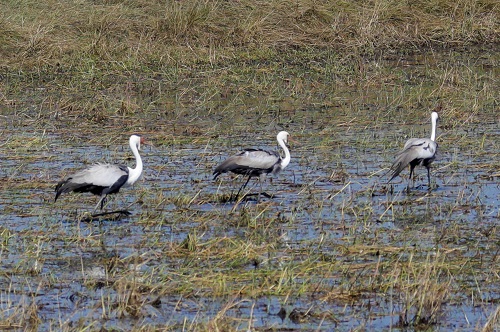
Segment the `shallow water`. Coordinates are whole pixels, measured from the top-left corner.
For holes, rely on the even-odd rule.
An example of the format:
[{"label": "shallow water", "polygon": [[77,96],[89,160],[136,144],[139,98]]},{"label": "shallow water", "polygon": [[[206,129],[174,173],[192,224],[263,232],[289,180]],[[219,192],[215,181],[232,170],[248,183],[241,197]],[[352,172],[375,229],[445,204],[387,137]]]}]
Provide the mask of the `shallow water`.
[{"label": "shallow water", "polygon": [[[151,294],[139,320],[102,305],[102,299],[122,297],[117,285],[106,284],[115,277],[106,266],[112,257],[122,270],[134,270],[140,275],[171,279],[182,278],[175,269],[183,264],[181,257],[164,257],[163,247],[180,245],[194,230],[201,241],[223,238],[245,239],[251,233],[246,226],[238,224],[230,213],[234,203],[221,203],[217,198],[237,191],[243,180],[224,174],[216,181],[212,180],[212,169],[226,157],[244,147],[275,148],[274,135],[283,128],[289,131],[297,142],[291,144],[292,162],[281,174],[267,177],[264,191],[277,195],[258,204],[252,199],[241,202],[237,210],[259,211],[264,205],[263,215],[274,222],[262,238],[278,241],[274,252],[262,254],[262,262],[257,266],[247,263],[245,270],[280,269],[319,250],[331,260],[354,265],[392,259],[390,255],[355,253],[347,250],[350,246],[362,244],[365,249],[391,247],[400,258],[410,255],[404,248],[420,248],[423,256],[443,250],[452,255],[484,259],[475,276],[456,272],[454,292],[443,306],[443,315],[435,328],[444,331],[472,331],[482,327],[498,304],[500,293],[498,275],[491,271],[498,263],[500,200],[499,161],[500,123],[497,110],[492,107],[471,115],[471,121],[455,128],[445,108],[438,131],[439,152],[432,169],[432,179],[438,188],[427,191],[425,170],[418,167],[416,185],[425,185],[406,193],[406,178],[397,177],[389,186],[384,175],[394,156],[409,135],[429,136],[430,127],[427,110],[417,111],[423,118],[416,120],[397,112],[388,117],[374,105],[356,112],[355,117],[337,109],[301,109],[288,115],[294,122],[283,126],[277,123],[273,114],[259,116],[259,124],[238,135],[223,132],[223,124],[208,136],[188,137],[164,145],[144,146],[141,152],[145,165],[144,177],[132,188],[124,188],[110,203],[113,208],[131,207],[131,216],[112,221],[80,222],[78,217],[93,208],[98,199],[89,195],[64,195],[54,204],[53,186],[65,175],[95,162],[119,162],[132,166],[125,135],[119,132],[93,129],[94,139],[86,141],[83,127],[70,140],[55,130],[41,130],[36,123],[28,122],[19,130],[22,119],[7,121],[1,132],[12,141],[0,147],[2,187],[0,201],[2,242],[1,261],[2,270],[0,306],[3,319],[16,315],[17,309],[35,302],[42,329],[47,330],[88,321],[101,327],[127,330],[142,324],[182,326],[189,330],[191,325],[212,320],[222,311],[236,329],[261,328],[309,330],[360,329],[406,330],[397,324],[403,305],[389,293],[367,292],[351,302],[312,294],[306,296],[218,297],[205,290],[191,296]],[[304,279],[336,287],[351,277],[347,275]],[[197,126],[208,129],[213,117],[198,118]],[[159,121],[154,125],[166,132],[172,123]],[[114,138],[111,145],[98,144],[99,137]],[[346,100],[357,97],[350,91],[338,91]],[[258,191],[257,180],[251,180],[248,192]],[[366,104],[377,105],[378,98],[365,96]],[[150,133],[153,140],[166,141],[159,133]],[[307,314],[297,320],[290,313],[294,311]],[[355,268],[353,274],[366,275]]]}]

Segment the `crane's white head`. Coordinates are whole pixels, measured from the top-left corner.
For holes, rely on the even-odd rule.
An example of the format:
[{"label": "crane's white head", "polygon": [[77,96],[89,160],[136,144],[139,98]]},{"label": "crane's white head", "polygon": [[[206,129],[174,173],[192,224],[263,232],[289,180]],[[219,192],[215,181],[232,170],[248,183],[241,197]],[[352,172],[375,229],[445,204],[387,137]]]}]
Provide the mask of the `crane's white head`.
[{"label": "crane's white head", "polygon": [[140,148],[141,143],[146,144],[145,140],[139,135],[131,135],[129,141],[130,147],[136,159],[136,167],[132,169],[132,168],[128,167],[129,172],[129,176],[126,185],[131,185],[135,183],[140,177],[142,173],[143,167],[143,163],[138,151]]},{"label": "crane's white head", "polygon": [[437,112],[433,111],[435,112],[432,112],[431,117],[432,121],[434,121],[434,122],[438,120],[439,117]]},{"label": "crane's white head", "polygon": [[277,138],[278,144],[281,146],[285,153],[285,158],[281,159],[280,165],[280,169],[284,169],[289,163],[291,159],[290,153],[287,147],[288,140],[289,136],[290,136],[288,132],[284,131],[282,131],[278,133]]},{"label": "crane's white head", "polygon": [[139,151],[140,149],[141,144],[145,144],[145,142],[144,138],[139,135],[133,134],[135,135],[131,135],[129,140],[130,146],[136,146]]},{"label": "crane's white head", "polygon": [[431,115],[431,123],[432,127],[431,132],[431,140],[434,141],[435,141],[436,135],[436,131],[437,121],[439,117],[437,112],[433,111]]},{"label": "crane's white head", "polygon": [[288,137],[290,136],[288,132],[284,131],[282,131],[278,133],[277,138],[278,141],[282,141],[286,144],[288,144]]}]

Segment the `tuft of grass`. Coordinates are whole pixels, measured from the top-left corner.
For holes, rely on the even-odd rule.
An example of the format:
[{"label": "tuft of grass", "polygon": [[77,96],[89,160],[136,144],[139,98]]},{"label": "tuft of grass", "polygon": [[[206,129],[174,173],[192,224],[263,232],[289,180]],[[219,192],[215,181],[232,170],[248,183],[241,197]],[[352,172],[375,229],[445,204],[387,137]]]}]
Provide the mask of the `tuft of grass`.
[{"label": "tuft of grass", "polygon": [[481,332],[491,332],[495,331],[496,327],[500,326],[500,304],[491,314],[488,318],[487,322],[485,324],[481,330]]},{"label": "tuft of grass", "polygon": [[445,268],[446,253],[437,252],[428,254],[426,260],[419,264],[413,264],[413,254],[408,258],[408,262],[399,266],[394,271],[394,283],[392,287],[398,292],[400,300],[401,308],[399,315],[399,326],[404,327],[412,326],[419,328],[427,328],[438,323],[444,311],[443,306],[447,301],[451,291],[451,286],[453,279],[449,271]]},{"label": "tuft of grass", "polygon": [[[31,289],[33,296],[24,295],[18,296],[17,301],[12,299],[8,296],[2,306],[5,305],[6,307],[2,308],[3,313],[0,319],[0,327],[3,329],[18,329],[37,330],[42,322],[42,318],[39,317],[39,309],[34,295],[41,289]],[[42,288],[42,285],[38,286]]]},{"label": "tuft of grass", "polygon": [[198,238],[195,233],[191,234],[191,233],[187,235],[186,239],[185,239],[181,242],[180,247],[187,250],[192,252],[196,251],[198,244],[199,239]]},{"label": "tuft of grass", "polygon": [[69,69],[66,63],[76,67],[98,70],[99,61],[112,61],[114,65],[139,68],[142,62],[176,66],[179,61],[204,62],[210,65],[243,56],[234,48],[243,47],[254,55],[274,49],[332,48],[348,54],[372,54],[383,49],[411,52],[423,47],[442,47],[487,44],[493,45],[498,42],[497,16],[498,4],[492,0],[468,3],[464,7],[449,1],[425,1],[408,3],[391,0],[379,0],[368,3],[300,0],[291,5],[280,1],[253,1],[247,0],[231,3],[196,0],[173,2],[152,1],[144,6],[134,2],[106,3],[77,3],[73,1],[58,3],[49,0],[40,2],[25,0],[20,3],[8,1],[1,4],[0,31],[6,46],[2,48],[3,65],[57,64]]}]

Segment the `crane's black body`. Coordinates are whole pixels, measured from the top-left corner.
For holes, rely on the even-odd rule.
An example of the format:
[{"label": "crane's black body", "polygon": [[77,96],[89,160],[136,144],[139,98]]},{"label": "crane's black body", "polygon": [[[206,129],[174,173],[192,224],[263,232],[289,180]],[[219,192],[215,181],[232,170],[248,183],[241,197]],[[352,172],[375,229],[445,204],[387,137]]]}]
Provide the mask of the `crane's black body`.
[{"label": "crane's black body", "polygon": [[277,152],[260,149],[245,149],[245,150],[229,158],[219,165],[216,168],[213,173],[215,179],[222,173],[230,172],[251,177],[259,176],[262,174],[266,174],[279,171],[281,158]]},{"label": "crane's black body", "polygon": [[397,154],[394,162],[388,172],[392,174],[388,182],[392,181],[397,176],[409,165],[410,167],[410,172],[409,181],[407,189],[409,191],[412,183],[414,185],[414,170],[416,166],[423,166],[427,169],[428,184],[429,190],[431,189],[430,170],[431,163],[436,159],[438,144],[435,142],[437,122],[439,117],[437,112],[433,111],[431,115],[431,138],[410,138],[405,144],[402,151]]},{"label": "crane's black body", "polygon": [[[82,193],[87,192],[104,197],[100,201],[100,208],[102,209],[105,202],[105,197],[110,194],[118,193],[121,188],[126,184],[129,176],[129,171],[127,166],[119,165],[105,165],[99,164],[75,174],[61,181],[57,184],[55,189],[56,193],[55,202],[61,194],[72,192]],[[98,174],[103,178],[98,180],[95,175]]]},{"label": "crane's black body", "polygon": [[429,139],[419,139],[421,140],[416,140],[396,156],[396,160],[391,167],[390,171],[392,175],[388,182],[392,181],[397,176],[409,165],[410,167],[410,172],[409,179],[414,182],[414,170],[416,166],[423,166],[427,169],[428,184],[429,188],[431,186],[430,175],[430,166],[435,159],[438,145]]},{"label": "crane's black body", "polygon": [[260,149],[245,149],[245,150],[229,158],[219,165],[216,168],[213,173],[215,179],[222,173],[230,172],[241,175],[248,176],[247,180],[240,188],[236,196],[237,199],[242,189],[244,189],[252,177],[260,177],[266,174],[279,172],[282,169],[281,164],[281,157],[277,152]]},{"label": "crane's black body", "polygon": [[118,193],[122,187],[133,185],[141,176],[143,167],[142,160],[138,152],[140,148],[141,143],[145,143],[144,139],[139,135],[132,135],[129,139],[129,144],[136,160],[136,168],[131,168],[123,165],[107,164],[96,164],[88,168],[69,176],[58,183],[55,188],[55,202],[61,194],[72,192],[79,192],[77,193],[89,192],[95,195],[100,195],[101,197],[93,212],[99,207],[102,211],[107,195]]},{"label": "crane's black body", "polygon": [[284,169],[290,163],[290,153],[286,145],[289,134],[282,130],[277,136],[278,143],[282,148],[285,154],[283,159],[278,152],[260,149],[246,149],[230,157],[216,167],[213,173],[215,179],[222,173],[230,172],[243,175],[248,177],[245,183],[240,188],[236,196],[238,199],[239,194],[246,186],[252,177],[259,177],[260,186],[259,199],[262,192],[262,183],[265,175],[271,173],[275,174]]}]

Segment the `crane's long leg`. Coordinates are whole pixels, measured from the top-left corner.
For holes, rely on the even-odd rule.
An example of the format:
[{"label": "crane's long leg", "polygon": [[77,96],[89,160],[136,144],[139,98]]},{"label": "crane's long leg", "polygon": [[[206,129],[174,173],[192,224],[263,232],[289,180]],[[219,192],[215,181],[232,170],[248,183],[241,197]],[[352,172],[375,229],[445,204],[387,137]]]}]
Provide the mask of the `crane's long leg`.
[{"label": "crane's long leg", "polygon": [[409,181],[407,189],[408,193],[413,186],[414,186],[414,166],[412,165],[410,165],[410,170]]},{"label": "crane's long leg", "polygon": [[[104,206],[107,202],[107,195],[105,194],[101,196],[101,198],[95,207],[93,211],[92,216],[94,218],[113,214],[128,215],[132,214],[127,210],[118,210],[114,211],[102,212]],[[100,207],[101,213],[96,213],[96,212]],[[132,203],[129,207],[133,204],[135,203]]]},{"label": "crane's long leg", "polygon": [[431,189],[431,185],[430,174],[430,167],[428,166],[426,166],[427,170],[428,180],[428,184],[429,190]]},{"label": "crane's long leg", "polygon": [[95,213],[99,207],[100,205],[100,210],[102,210],[104,205],[105,204],[107,195],[102,195],[100,199],[94,209],[93,213]]},{"label": "crane's long leg", "polygon": [[262,193],[263,189],[263,185],[262,184],[264,175],[262,173],[259,177],[260,189],[257,200],[257,203],[261,202],[260,201],[260,197]]},{"label": "crane's long leg", "polygon": [[[246,181],[240,188],[235,198],[236,203],[234,205],[231,211],[232,212],[236,211],[236,209],[239,204],[241,200],[238,200],[239,195],[241,191],[245,188],[249,181],[251,177],[251,175],[249,175]],[[242,200],[244,198],[243,196]]]},{"label": "crane's long leg", "polygon": [[249,181],[251,177],[251,176],[250,174],[246,181],[243,185],[242,188],[241,186],[237,194],[235,199],[237,199],[238,198],[241,191],[245,188]]}]

